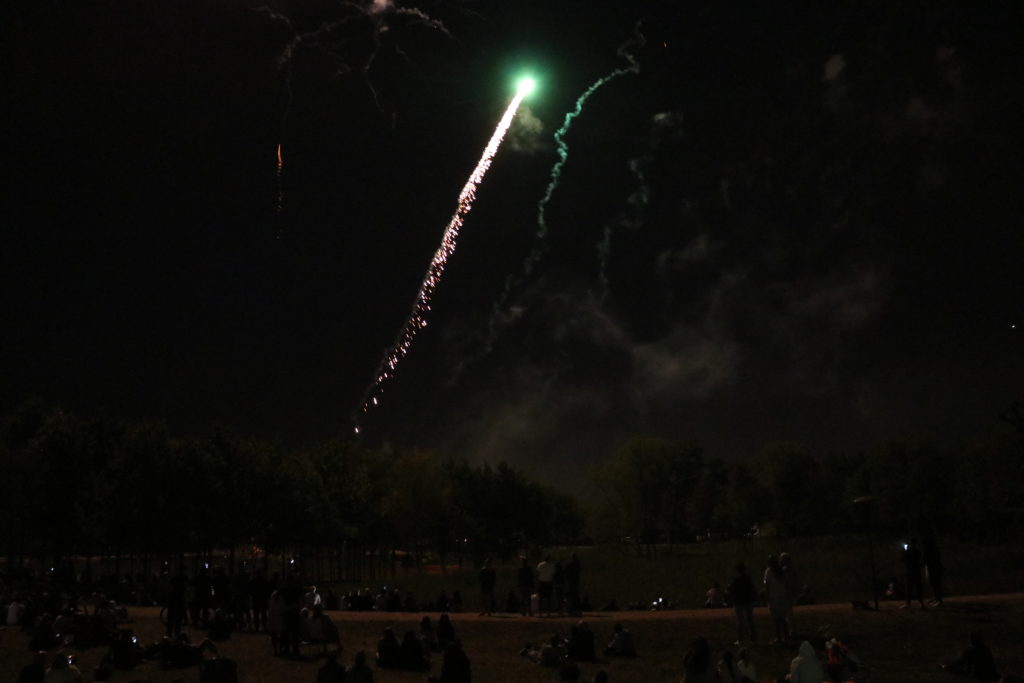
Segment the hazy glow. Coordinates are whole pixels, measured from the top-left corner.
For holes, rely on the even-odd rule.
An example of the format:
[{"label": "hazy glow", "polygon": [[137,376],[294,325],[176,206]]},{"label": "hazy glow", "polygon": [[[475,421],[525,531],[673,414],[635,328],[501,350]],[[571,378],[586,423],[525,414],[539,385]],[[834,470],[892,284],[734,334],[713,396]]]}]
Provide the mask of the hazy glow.
[{"label": "hazy glow", "polygon": [[[430,308],[430,300],[443,274],[449,257],[454,253],[458,236],[466,215],[470,210],[475,199],[476,189],[486,173],[525,95],[521,86],[507,108],[485,149],[483,154],[460,193],[457,208],[443,234],[441,242],[428,267],[411,312],[390,349],[382,360],[375,377],[367,391],[361,404],[361,411],[366,413],[372,405],[378,405],[383,384],[394,376],[399,362],[407,353],[418,331],[427,326],[426,316]],[[359,433],[358,423],[354,432]]]},{"label": "hazy glow", "polygon": [[536,87],[536,80],[530,77],[525,77],[520,79],[517,85],[517,94],[523,97],[527,96],[533,92]]}]

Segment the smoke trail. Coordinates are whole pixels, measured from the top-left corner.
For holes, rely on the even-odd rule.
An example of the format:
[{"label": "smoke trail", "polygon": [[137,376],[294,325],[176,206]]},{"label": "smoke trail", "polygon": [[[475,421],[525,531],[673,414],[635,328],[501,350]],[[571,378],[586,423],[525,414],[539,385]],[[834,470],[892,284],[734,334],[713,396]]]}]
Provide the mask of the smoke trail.
[{"label": "smoke trail", "polygon": [[600,285],[599,302],[604,303],[607,299],[610,288],[610,283],[607,272],[609,259],[611,251],[611,241],[615,227],[622,226],[634,229],[639,228],[642,223],[646,209],[650,201],[651,192],[648,179],[645,174],[645,168],[651,161],[649,154],[630,160],[628,166],[636,181],[637,188],[627,198],[628,210],[619,216],[615,222],[606,224],[603,228],[602,237],[596,247],[598,263],[598,280]]},{"label": "smoke trail", "polygon": [[[459,233],[466,215],[471,209],[476,196],[476,190],[488,170],[525,94],[521,89],[513,98],[501,119],[477,164],[459,195],[457,209],[445,229],[439,246],[428,267],[410,314],[398,334],[395,341],[383,358],[371,383],[364,394],[360,407],[365,414],[372,405],[378,405],[384,382],[394,377],[399,362],[407,354],[418,331],[427,325],[426,316],[430,309],[431,298],[443,275],[449,257],[454,253]],[[355,419],[355,434],[360,432],[359,421]]]},{"label": "smoke trail", "polygon": [[610,281],[607,273],[611,249],[611,242],[614,230],[619,227],[637,230],[643,225],[652,196],[651,180],[647,172],[653,165],[656,157],[665,146],[675,143],[682,139],[684,117],[682,113],[677,111],[664,111],[652,116],[646,151],[639,156],[629,160],[628,167],[636,182],[635,188],[628,197],[624,211],[613,221],[604,226],[602,238],[597,245],[600,290],[599,301],[604,303],[609,295]]}]

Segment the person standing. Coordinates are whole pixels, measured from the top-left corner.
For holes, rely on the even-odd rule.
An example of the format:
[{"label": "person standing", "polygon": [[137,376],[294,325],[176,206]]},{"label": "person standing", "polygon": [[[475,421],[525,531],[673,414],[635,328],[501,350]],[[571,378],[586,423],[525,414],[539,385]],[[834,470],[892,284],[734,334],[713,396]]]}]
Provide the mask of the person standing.
[{"label": "person standing", "polygon": [[249,595],[252,605],[254,631],[265,631],[267,626],[269,599],[271,592],[270,582],[266,579],[265,574],[261,569],[257,569],[253,578],[249,583]]},{"label": "person standing", "polygon": [[485,615],[490,616],[494,609],[495,600],[494,593],[496,582],[496,570],[492,567],[490,558],[485,559],[479,575],[480,591],[480,600],[481,602],[479,615]]},{"label": "person standing", "polygon": [[209,622],[211,609],[213,605],[213,585],[207,571],[207,567],[205,563],[197,574],[192,580],[192,586],[194,590],[194,603],[195,607],[192,616],[192,625],[201,624],[205,625]]},{"label": "person standing", "polygon": [[544,612],[546,607],[549,617],[552,611],[552,599],[556,566],[551,560],[549,556],[546,556],[537,566],[537,574],[538,592],[540,599],[540,606],[539,611]]},{"label": "person standing", "polygon": [[553,582],[553,600],[554,610],[560,615],[566,612],[567,603],[566,594],[566,584],[565,569],[560,561],[556,561]]},{"label": "person standing", "polygon": [[789,619],[792,608],[792,603],[788,592],[784,574],[777,558],[773,555],[769,555],[763,579],[766,601],[776,627],[776,643],[787,643],[790,637],[789,626]]},{"label": "person standing", "polygon": [[572,553],[571,558],[565,568],[565,576],[567,589],[568,613],[573,616],[581,616],[580,604],[581,592],[581,564],[576,553]]},{"label": "person standing", "polygon": [[904,560],[906,576],[905,581],[905,607],[909,608],[913,599],[917,599],[924,610],[922,578],[922,555],[915,539],[911,539],[904,547]]},{"label": "person standing", "polygon": [[744,640],[744,635],[749,636],[750,643],[756,643],[756,635],[753,617],[753,608],[757,595],[753,581],[747,572],[744,563],[740,562],[735,565],[736,575],[728,586],[729,597],[733,604],[737,621],[737,636],[736,645],[740,645]]},{"label": "person standing", "polygon": [[529,565],[525,556],[521,558],[521,564],[517,571],[517,585],[520,591],[521,607],[521,613],[524,617],[525,615],[533,616],[532,599],[531,601],[534,585],[534,581],[533,570]]},{"label": "person standing", "polygon": [[789,637],[792,637],[794,626],[794,607],[797,603],[798,597],[801,593],[801,586],[796,569],[794,568],[791,556],[788,552],[782,552],[779,556],[779,566],[781,567],[789,601],[789,608],[787,616],[787,633]]},{"label": "person standing", "polygon": [[924,537],[922,557],[927,574],[927,578],[933,594],[932,605],[939,606],[943,605],[943,589],[942,584],[944,571],[940,552],[934,534],[929,534]]}]

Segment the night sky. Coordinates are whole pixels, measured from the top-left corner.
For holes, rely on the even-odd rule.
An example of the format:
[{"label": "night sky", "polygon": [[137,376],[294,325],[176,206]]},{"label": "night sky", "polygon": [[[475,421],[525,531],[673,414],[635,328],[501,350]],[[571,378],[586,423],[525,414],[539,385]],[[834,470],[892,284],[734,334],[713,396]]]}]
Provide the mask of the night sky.
[{"label": "night sky", "polygon": [[[423,332],[364,426],[364,439],[427,447],[476,460],[512,462],[557,482],[638,433],[699,442],[710,457],[742,458],[775,441],[801,441],[820,451],[858,450],[898,437],[953,444],[1009,429],[998,416],[1024,396],[1024,235],[1022,12],[1019,3],[730,3],[449,0],[409,4],[214,0],[38,2],[5,8],[7,174],[0,265],[0,410],[35,396],[81,414],[163,419],[179,434],[218,424],[294,446],[352,432],[351,415],[410,308],[460,191],[524,71],[541,81],[479,191]],[[592,95],[566,135],[569,156],[547,210],[548,235],[537,240],[537,207],[557,158],[552,135],[589,85],[629,63],[616,51],[626,44],[640,71],[614,78]],[[276,150],[285,154],[279,213]]]}]

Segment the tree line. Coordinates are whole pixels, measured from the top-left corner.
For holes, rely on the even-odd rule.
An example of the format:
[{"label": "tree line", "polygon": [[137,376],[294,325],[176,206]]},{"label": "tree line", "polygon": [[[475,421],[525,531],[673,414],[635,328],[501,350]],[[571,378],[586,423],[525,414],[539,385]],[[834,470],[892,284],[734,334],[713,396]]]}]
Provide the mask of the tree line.
[{"label": "tree line", "polygon": [[871,449],[850,454],[816,452],[802,443],[773,443],[745,460],[726,461],[704,457],[700,446],[641,436],[630,440],[594,469],[592,478],[597,494],[588,505],[590,528],[603,530],[598,540],[629,539],[642,551],[695,539],[761,534],[766,535],[811,536],[869,532],[901,537],[935,534],[996,541],[1023,538],[1024,516],[1024,431],[1007,430],[972,444],[940,446],[926,443],[894,440]]},{"label": "tree line", "polygon": [[700,446],[653,437],[634,437],[595,464],[585,490],[570,495],[539,483],[509,464],[481,465],[415,448],[376,446],[342,438],[295,450],[214,428],[199,436],[174,436],[163,423],[87,418],[32,400],[0,419],[0,472],[6,485],[0,499],[0,535],[9,563],[27,558],[196,554],[218,549],[253,549],[282,556],[345,546],[360,554],[450,557],[454,552],[477,563],[485,556],[509,558],[529,548],[590,542],[630,542],[642,553],[705,537],[776,533],[798,536],[873,531],[901,535],[931,533],[998,539],[1020,538],[1024,515],[1024,434],[1009,431],[969,446],[941,446],[895,441],[855,454],[821,454],[800,443],[773,443],[745,460],[727,461],[705,456]]},{"label": "tree line", "polygon": [[510,556],[528,545],[554,545],[578,541],[585,523],[570,495],[539,485],[508,464],[474,466],[463,460],[441,458],[423,450],[368,446],[352,440],[334,440],[303,449],[290,449],[216,429],[195,437],[174,436],[163,423],[86,418],[32,401],[4,417],[0,425],[0,466],[7,487],[0,499],[0,536],[9,562],[70,557],[182,556],[219,550],[257,551],[257,555],[309,555],[344,545],[356,556],[431,553],[442,560],[456,550],[474,560],[486,555]]}]

